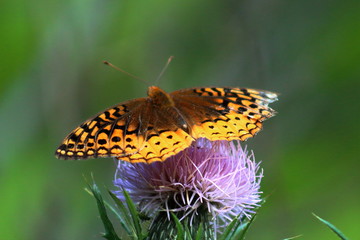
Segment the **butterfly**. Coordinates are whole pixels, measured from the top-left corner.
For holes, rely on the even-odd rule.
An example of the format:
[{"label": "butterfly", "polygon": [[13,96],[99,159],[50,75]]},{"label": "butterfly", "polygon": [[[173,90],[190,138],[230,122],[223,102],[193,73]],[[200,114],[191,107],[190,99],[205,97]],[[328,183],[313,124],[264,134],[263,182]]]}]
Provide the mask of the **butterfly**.
[{"label": "butterfly", "polygon": [[277,100],[277,94],[272,92],[245,88],[224,88],[212,87],[183,89],[168,93],[156,86],[149,86],[148,91],[148,97],[133,99],[111,107],[91,118],[72,131],[63,141],[55,153],[59,159],[84,159],[100,157],[112,157],[133,163],[142,162],[151,163],[157,161],[163,161],[190,146],[195,139],[204,138],[212,141],[221,140],[239,140],[243,141],[255,135],[262,127],[262,122],[275,114],[274,110],[267,105]]}]

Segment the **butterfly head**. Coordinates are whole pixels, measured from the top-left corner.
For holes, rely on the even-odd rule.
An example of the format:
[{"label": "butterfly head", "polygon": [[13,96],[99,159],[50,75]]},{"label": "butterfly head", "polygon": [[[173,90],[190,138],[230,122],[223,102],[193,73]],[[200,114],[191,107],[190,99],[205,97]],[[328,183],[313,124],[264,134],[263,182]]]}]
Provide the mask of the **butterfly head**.
[{"label": "butterfly head", "polygon": [[148,95],[150,99],[153,103],[155,105],[163,107],[171,107],[175,106],[174,102],[170,95],[160,88],[156,86],[150,86],[148,89]]}]

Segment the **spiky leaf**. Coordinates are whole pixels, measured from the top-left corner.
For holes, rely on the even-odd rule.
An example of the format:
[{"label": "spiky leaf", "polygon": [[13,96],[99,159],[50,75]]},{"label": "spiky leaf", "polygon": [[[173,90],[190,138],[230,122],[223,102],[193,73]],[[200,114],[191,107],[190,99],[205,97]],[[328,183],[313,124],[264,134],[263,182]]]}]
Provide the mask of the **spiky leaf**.
[{"label": "spiky leaf", "polygon": [[334,226],[334,225],[318,216],[314,213],[312,213],[317,219],[323,223],[328,227],[336,234],[337,234],[338,237],[343,240],[348,240],[348,238],[338,229]]}]

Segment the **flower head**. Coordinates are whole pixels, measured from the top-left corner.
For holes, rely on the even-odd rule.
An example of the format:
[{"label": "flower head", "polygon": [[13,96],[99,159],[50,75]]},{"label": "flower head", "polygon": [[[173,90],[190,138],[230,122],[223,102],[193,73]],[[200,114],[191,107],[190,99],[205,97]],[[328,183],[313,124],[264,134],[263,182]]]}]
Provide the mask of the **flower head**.
[{"label": "flower head", "polygon": [[[253,210],[260,203],[260,182],[263,175],[259,168],[259,164],[255,163],[253,153],[250,154],[240,146],[240,142],[217,141],[213,142],[203,139],[199,139],[188,148],[176,155],[169,158],[164,162],[157,162],[150,164],[139,163],[135,164],[119,163],[115,181],[115,185],[128,191],[134,202],[138,203],[141,211],[152,215],[164,210],[170,220],[170,212],[181,213],[179,216],[180,220],[188,217],[192,223],[196,216],[205,212],[211,216],[214,224],[220,223],[227,224],[234,216],[249,217]],[[121,191],[115,192],[119,198],[123,199]]]}]

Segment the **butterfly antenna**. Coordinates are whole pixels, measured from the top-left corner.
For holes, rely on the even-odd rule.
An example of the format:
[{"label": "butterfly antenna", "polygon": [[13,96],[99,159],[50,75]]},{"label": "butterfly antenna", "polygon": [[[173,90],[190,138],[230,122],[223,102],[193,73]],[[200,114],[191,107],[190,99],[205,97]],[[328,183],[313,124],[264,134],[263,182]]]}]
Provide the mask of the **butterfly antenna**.
[{"label": "butterfly antenna", "polygon": [[122,69],[114,65],[107,61],[103,61],[103,63],[115,69],[116,70],[117,70],[133,78],[141,81],[147,85],[149,85],[148,81],[145,80],[141,78],[129,73]]},{"label": "butterfly antenna", "polygon": [[155,84],[156,86],[163,75],[169,65],[172,60],[173,60],[174,56],[170,56],[167,61],[165,65],[157,78],[155,82]]}]

